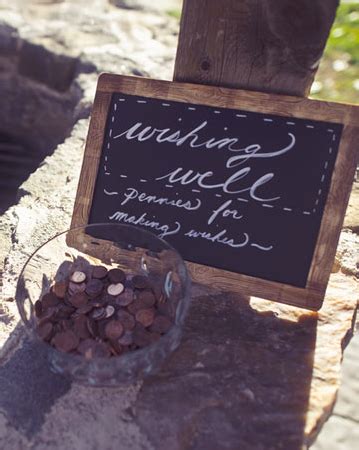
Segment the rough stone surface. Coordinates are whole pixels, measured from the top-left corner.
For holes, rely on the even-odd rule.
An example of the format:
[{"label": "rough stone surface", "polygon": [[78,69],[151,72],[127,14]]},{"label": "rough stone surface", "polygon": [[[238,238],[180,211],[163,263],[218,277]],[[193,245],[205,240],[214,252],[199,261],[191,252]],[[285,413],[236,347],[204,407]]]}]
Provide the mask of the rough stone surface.
[{"label": "rough stone surface", "polygon": [[349,201],[348,209],[344,223],[344,227],[350,229],[358,234],[359,232],[359,169],[357,179],[354,183],[353,187]]},{"label": "rough stone surface", "polygon": [[[336,257],[336,269],[340,270],[347,275],[352,276],[359,278],[359,235],[347,229],[344,229],[341,234],[338,246]],[[359,214],[356,220],[359,225]]]},{"label": "rough stone surface", "polygon": [[[64,93],[59,93],[59,85],[32,72],[16,76],[33,88],[59,102],[76,86],[81,92],[68,116],[76,123],[70,134],[40,166],[22,186],[23,196],[0,219],[0,256],[5,255],[3,285],[0,308],[0,448],[6,450],[30,448],[34,450],[56,449],[197,450],[252,450],[302,449],[310,445],[331,413],[339,386],[342,350],[349,338],[358,297],[355,248],[359,237],[351,230],[343,230],[324,306],[318,314],[258,299],[223,294],[198,286],[193,286],[193,301],[180,348],[170,357],[159,374],[135,384],[115,389],[89,389],[50,372],[44,355],[25,339],[13,299],[18,274],[27,258],[41,243],[69,226],[88,124],[88,116],[99,70],[106,70],[120,73],[147,74],[155,78],[171,78],[176,42],[177,23],[167,16],[116,8],[103,1],[93,0],[89,9],[85,0],[38,4],[22,1],[10,3],[0,0],[0,17],[6,24],[0,26],[2,55],[12,55],[22,41],[45,48],[54,59],[75,60],[78,69]],[[357,395],[357,383],[346,382],[337,405],[338,411],[326,425],[339,431],[330,432],[330,438],[320,435],[315,445],[318,449],[352,450],[343,444],[351,423],[358,420],[355,406],[347,400]],[[344,375],[354,381],[357,370],[350,364]],[[7,64],[8,70],[19,71],[18,59]]]},{"label": "rough stone surface", "polygon": [[358,406],[359,392],[359,363],[358,359],[359,349],[359,335],[356,334],[346,349],[344,355],[344,359],[342,367],[342,383],[333,413],[323,428],[311,450],[353,450],[358,446],[359,438],[359,410]]}]

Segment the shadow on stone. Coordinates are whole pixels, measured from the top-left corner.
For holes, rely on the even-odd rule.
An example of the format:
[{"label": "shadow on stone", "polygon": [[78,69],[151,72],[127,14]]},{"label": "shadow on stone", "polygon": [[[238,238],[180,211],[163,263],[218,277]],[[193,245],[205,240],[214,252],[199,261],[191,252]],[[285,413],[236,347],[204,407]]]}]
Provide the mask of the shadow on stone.
[{"label": "shadow on stone", "polygon": [[193,302],[188,318],[182,344],[172,356],[159,374],[146,380],[138,397],[136,408],[137,422],[145,432],[156,449],[188,450],[193,449],[220,450],[299,450],[303,447],[305,419],[308,408],[316,334],[317,319],[315,314],[304,310],[302,314],[296,310],[296,321],[279,319],[273,312],[259,312],[251,308],[248,298],[225,294],[218,296],[205,296],[196,298]]},{"label": "shadow on stone", "polygon": [[44,421],[46,413],[50,411],[56,400],[65,394],[70,389],[71,385],[70,381],[66,378],[50,371],[49,365],[43,348],[41,348],[35,343],[25,338],[22,345],[9,359],[4,365],[0,367],[0,407],[5,414],[11,425],[29,437],[35,434],[41,427]]},{"label": "shadow on stone", "polygon": [[40,45],[36,45],[21,38],[15,29],[0,23],[0,75],[1,97],[0,120],[0,215],[22,197],[17,191],[21,185],[40,165],[46,156],[51,155],[58,145],[64,141],[79,118],[88,116],[89,112],[81,103],[83,92],[76,78],[79,73],[92,71],[96,68],[83,64],[77,59],[51,51]]}]

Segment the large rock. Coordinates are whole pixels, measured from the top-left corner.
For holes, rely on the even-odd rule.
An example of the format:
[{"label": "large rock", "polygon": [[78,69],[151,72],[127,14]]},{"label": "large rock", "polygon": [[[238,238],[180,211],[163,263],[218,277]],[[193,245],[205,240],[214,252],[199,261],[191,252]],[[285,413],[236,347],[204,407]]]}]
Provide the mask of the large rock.
[{"label": "large rock", "polygon": [[25,339],[13,298],[18,274],[27,258],[41,243],[69,226],[80,169],[88,123],[87,118],[99,70],[127,73],[145,73],[153,77],[171,78],[175,49],[177,24],[167,17],[115,8],[96,0],[87,9],[85,0],[38,6],[22,1],[22,11],[14,4],[0,0],[0,15],[7,22],[0,30],[9,55],[23,43],[49,56],[50,65],[76,60],[76,72],[69,71],[59,84],[54,70],[45,76],[23,68],[21,75],[14,59],[8,64],[18,77],[60,102],[75,85],[82,91],[69,114],[69,120],[77,121],[70,134],[41,165],[22,186],[22,197],[0,219],[0,250],[6,256],[1,306],[0,339],[2,346],[0,372],[0,446],[3,450],[24,449],[104,449],[123,448],[127,450],[154,449],[242,450],[283,449],[287,450],[305,448],[311,443],[332,411],[339,385],[342,353],[350,335],[358,296],[353,247],[358,244],[358,236],[351,231],[342,232],[337,260],[322,311],[315,313],[258,299],[216,292],[200,286],[193,286],[193,300],[181,346],[168,360],[159,374],[144,381],[115,389],[91,389],[73,384],[67,379],[50,372],[45,356],[33,344]]}]

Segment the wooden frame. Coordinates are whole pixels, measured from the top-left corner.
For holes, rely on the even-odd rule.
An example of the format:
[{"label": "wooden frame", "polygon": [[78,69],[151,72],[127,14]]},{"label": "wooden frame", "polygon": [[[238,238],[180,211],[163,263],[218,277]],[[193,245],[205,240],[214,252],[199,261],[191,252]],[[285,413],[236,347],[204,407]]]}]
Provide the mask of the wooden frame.
[{"label": "wooden frame", "polygon": [[262,93],[209,86],[106,74],[102,74],[99,79],[95,98],[72,220],[72,227],[87,225],[91,207],[104,136],[107,116],[112,93],[117,92],[153,98],[186,102],[272,114],[288,117],[317,120],[340,123],[344,125],[337,158],[324,211],[318,238],[306,286],[302,288],[252,277],[193,263],[187,263],[194,282],[206,284],[222,290],[242,293],[310,309],[317,310],[321,307],[332,266],[347,205],[356,166],[357,144],[359,137],[359,108],[354,106],[317,101],[303,98]]}]

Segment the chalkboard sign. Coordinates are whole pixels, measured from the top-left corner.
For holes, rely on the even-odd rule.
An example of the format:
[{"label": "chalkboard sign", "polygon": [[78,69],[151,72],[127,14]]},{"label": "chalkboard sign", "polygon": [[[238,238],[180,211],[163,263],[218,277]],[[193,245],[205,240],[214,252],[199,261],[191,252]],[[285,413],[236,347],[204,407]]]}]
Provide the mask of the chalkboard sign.
[{"label": "chalkboard sign", "polygon": [[[322,274],[315,279],[314,259],[328,278],[350,187],[347,178],[353,175],[355,154],[340,158],[349,106],[324,104],[308,100],[214,88],[106,75],[100,79],[89,136],[77,202],[84,197],[88,198],[87,210],[81,213],[83,224],[108,222],[130,224],[149,230],[170,242],[190,264],[194,277],[230,290],[243,291],[315,309],[319,307],[324,294],[326,281],[321,283]],[[335,190],[335,173],[344,161],[347,168]],[[342,191],[342,205],[336,205],[333,197],[330,213],[328,207],[330,196],[337,196]],[[86,157],[92,166],[95,158],[96,169],[89,178],[86,168]],[[328,225],[339,212],[341,216],[333,232]],[[331,248],[330,259],[326,255],[323,245]],[[96,134],[96,142],[91,141],[91,126]],[[326,215],[328,220],[327,229],[323,229]],[[76,212],[74,224],[80,223]]]}]

